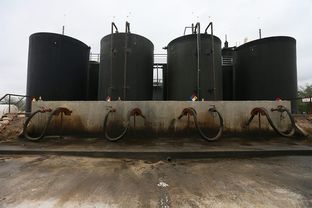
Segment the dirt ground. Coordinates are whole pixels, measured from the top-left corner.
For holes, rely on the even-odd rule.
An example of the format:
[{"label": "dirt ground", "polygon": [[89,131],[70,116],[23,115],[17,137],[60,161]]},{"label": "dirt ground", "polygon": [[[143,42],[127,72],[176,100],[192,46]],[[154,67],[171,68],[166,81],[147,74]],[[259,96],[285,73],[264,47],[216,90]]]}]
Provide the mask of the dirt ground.
[{"label": "dirt ground", "polygon": [[297,125],[299,125],[299,127],[303,129],[307,134],[312,135],[312,116],[310,115],[306,115],[308,116],[296,116],[295,119]]},{"label": "dirt ground", "polygon": [[302,156],[244,159],[217,159],[195,160],[154,161],[110,159],[79,157],[45,156],[0,156],[0,208],[23,207],[127,207],[159,207],[163,208],[176,207],[278,207],[286,208],[293,207],[312,207],[312,166],[311,157]]},{"label": "dirt ground", "polygon": [[17,139],[20,134],[22,133],[23,129],[23,125],[25,118],[23,117],[13,116],[13,120],[7,125],[4,125],[4,124],[0,126],[0,141],[8,141]]}]

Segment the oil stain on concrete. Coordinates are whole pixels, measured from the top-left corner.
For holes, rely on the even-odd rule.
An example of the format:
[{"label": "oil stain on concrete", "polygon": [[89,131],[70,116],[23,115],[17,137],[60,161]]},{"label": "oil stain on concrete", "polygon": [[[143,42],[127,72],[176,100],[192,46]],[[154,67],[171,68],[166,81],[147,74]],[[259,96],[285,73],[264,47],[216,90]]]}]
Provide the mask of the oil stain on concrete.
[{"label": "oil stain on concrete", "polygon": [[139,207],[160,207],[164,208],[175,207],[278,207],[286,208],[293,207],[312,207],[312,168],[311,157],[286,157],[243,159],[217,159],[195,160],[154,161],[130,160],[78,157],[46,156],[0,156],[0,208],[23,207]]}]

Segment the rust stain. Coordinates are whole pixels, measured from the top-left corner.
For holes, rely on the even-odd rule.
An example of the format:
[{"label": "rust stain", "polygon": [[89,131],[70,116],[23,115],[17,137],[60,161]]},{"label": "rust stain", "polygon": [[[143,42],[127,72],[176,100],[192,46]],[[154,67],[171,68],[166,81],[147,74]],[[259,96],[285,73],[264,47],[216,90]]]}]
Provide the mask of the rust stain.
[{"label": "rust stain", "polygon": [[74,115],[74,114],[70,116],[61,116],[63,115],[53,116],[50,125],[48,129],[48,134],[54,134],[67,135],[71,135],[86,134],[87,132],[87,130],[82,121],[79,115]]}]

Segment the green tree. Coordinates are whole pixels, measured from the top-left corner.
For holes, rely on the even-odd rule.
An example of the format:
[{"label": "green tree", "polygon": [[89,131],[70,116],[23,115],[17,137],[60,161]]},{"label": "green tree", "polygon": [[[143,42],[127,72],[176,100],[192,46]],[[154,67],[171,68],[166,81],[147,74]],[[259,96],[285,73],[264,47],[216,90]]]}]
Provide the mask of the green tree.
[{"label": "green tree", "polygon": [[[299,86],[298,92],[297,94],[299,98],[312,97],[312,84],[307,84],[304,86]],[[301,113],[306,112],[304,113],[308,113],[310,111],[310,107],[311,103],[303,103],[301,99],[297,101],[298,111]]]},{"label": "green tree", "polygon": [[312,96],[312,84],[308,85],[307,83],[305,86],[299,86],[298,95],[298,97],[304,98],[302,97],[308,97]]}]

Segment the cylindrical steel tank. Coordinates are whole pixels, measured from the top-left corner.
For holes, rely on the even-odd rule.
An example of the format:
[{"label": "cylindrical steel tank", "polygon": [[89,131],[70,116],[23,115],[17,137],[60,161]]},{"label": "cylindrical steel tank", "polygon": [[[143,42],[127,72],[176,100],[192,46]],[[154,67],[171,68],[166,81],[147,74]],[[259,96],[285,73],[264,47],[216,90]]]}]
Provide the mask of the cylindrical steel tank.
[{"label": "cylindrical steel tank", "polygon": [[[182,36],[173,40],[168,44],[167,51],[167,75],[166,80],[167,86],[167,100],[189,100],[192,95],[196,95],[199,99],[210,100],[222,100],[222,80],[221,57],[221,41],[218,37],[207,34],[200,34],[200,37],[196,34]],[[199,67],[198,66],[198,54],[197,45],[199,45]],[[213,43],[213,49],[214,53],[212,55],[212,41]]]},{"label": "cylindrical steel tank", "polygon": [[[279,37],[269,37],[249,42],[237,48],[237,58],[235,70],[236,78],[235,84],[236,86],[236,100],[274,100],[278,98],[285,99],[297,98],[297,76],[296,53],[296,40],[291,37],[277,36]],[[294,111],[296,107],[295,102],[292,102],[292,110]]]},{"label": "cylindrical steel tank", "polygon": [[90,61],[89,63],[88,80],[88,100],[98,100],[98,88],[99,70],[99,62],[95,61]]},{"label": "cylindrical steel tank", "polygon": [[98,96],[99,100],[105,100],[109,95],[113,101],[119,99],[126,100],[152,100],[153,94],[153,53],[154,47],[152,42],[146,38],[136,34],[130,33],[113,33],[102,38],[101,43],[100,65],[99,76],[99,81]]},{"label": "cylindrical steel tank", "polygon": [[[51,33],[35,33],[30,36],[29,41],[28,67],[27,80],[27,95],[31,97],[40,97],[44,100],[87,100],[87,86],[88,68],[90,47],[78,40],[64,35]],[[30,99],[27,99],[26,109],[29,113],[31,107],[30,104]]]}]

